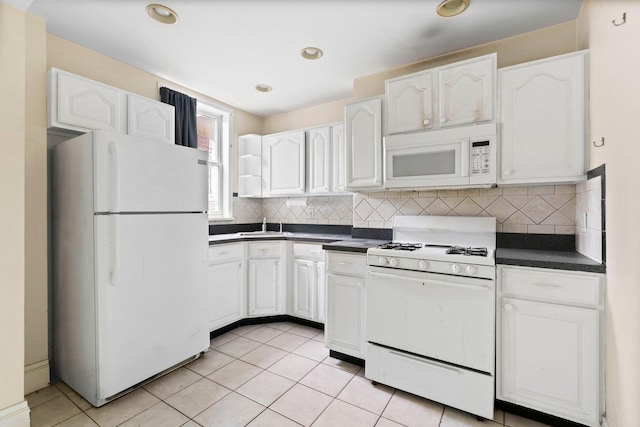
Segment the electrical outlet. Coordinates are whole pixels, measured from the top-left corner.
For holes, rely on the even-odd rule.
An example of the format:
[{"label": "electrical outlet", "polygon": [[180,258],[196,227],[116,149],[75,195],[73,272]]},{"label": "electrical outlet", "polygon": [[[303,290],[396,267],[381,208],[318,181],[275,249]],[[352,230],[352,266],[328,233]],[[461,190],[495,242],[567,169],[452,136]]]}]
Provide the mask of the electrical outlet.
[{"label": "electrical outlet", "polygon": [[314,218],[314,215],[315,213],[313,208],[307,208],[306,212],[309,219],[310,218]]}]

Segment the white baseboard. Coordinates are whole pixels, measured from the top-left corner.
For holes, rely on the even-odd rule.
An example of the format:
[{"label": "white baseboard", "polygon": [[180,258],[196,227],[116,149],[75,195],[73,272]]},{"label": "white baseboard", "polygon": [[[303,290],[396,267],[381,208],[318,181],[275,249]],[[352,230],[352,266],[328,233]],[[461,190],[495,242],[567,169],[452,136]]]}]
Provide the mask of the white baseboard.
[{"label": "white baseboard", "polygon": [[24,381],[24,394],[26,395],[35,391],[39,390],[48,386],[50,381],[50,368],[48,359],[25,366]]},{"label": "white baseboard", "polygon": [[0,410],[0,427],[30,427],[30,411],[26,400],[10,407]]}]

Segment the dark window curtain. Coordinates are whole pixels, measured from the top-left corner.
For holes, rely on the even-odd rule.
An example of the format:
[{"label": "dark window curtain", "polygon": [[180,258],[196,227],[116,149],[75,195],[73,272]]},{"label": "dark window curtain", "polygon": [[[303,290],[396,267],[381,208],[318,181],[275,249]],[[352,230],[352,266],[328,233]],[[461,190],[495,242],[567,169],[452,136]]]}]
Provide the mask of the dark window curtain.
[{"label": "dark window curtain", "polygon": [[197,100],[179,92],[164,87],[160,87],[160,98],[161,102],[175,106],[175,144],[193,148],[197,148]]}]

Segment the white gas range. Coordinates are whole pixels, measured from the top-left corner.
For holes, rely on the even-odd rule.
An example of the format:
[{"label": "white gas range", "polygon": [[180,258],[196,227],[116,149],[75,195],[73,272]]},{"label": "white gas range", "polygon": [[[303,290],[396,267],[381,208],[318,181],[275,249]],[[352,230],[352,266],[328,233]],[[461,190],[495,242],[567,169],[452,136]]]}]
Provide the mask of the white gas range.
[{"label": "white gas range", "polygon": [[493,418],[495,353],[495,266],[496,218],[469,217],[396,216],[393,224],[394,242],[367,250],[366,333],[367,343],[365,376],[369,379],[401,389],[489,419]]}]

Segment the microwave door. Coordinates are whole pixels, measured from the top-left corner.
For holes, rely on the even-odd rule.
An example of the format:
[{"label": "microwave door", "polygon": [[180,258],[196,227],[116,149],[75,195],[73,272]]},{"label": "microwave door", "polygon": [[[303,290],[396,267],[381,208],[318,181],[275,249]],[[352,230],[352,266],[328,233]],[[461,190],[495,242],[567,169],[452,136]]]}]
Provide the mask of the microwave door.
[{"label": "microwave door", "polygon": [[388,188],[429,187],[436,186],[458,186],[468,184],[468,162],[469,158],[468,141],[457,141],[440,144],[427,144],[420,146],[387,148],[386,153],[387,176],[386,183]]}]

